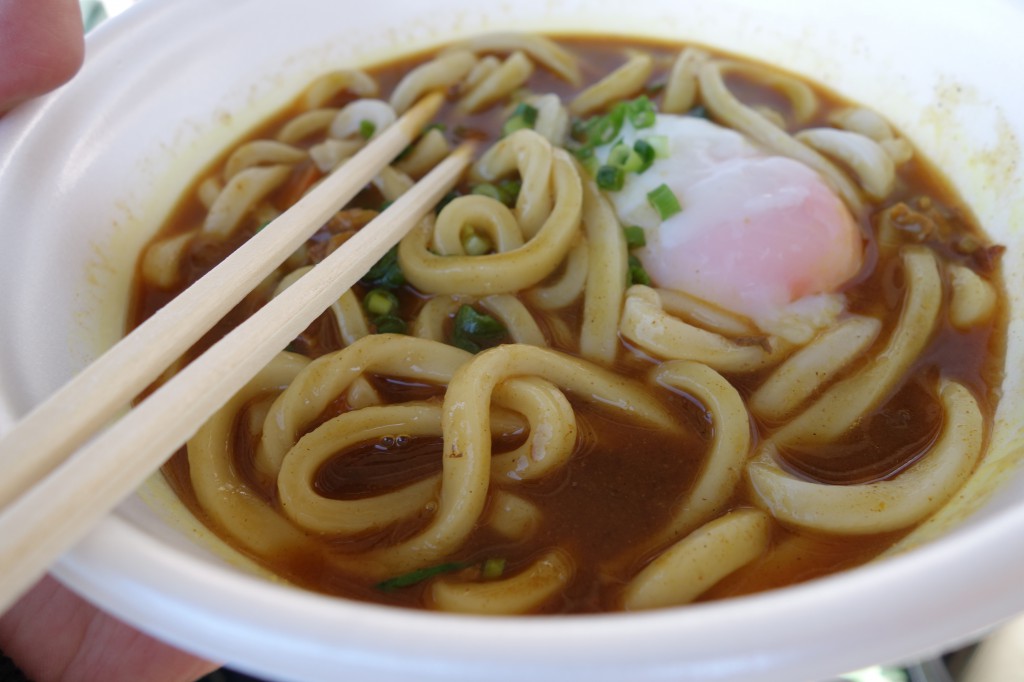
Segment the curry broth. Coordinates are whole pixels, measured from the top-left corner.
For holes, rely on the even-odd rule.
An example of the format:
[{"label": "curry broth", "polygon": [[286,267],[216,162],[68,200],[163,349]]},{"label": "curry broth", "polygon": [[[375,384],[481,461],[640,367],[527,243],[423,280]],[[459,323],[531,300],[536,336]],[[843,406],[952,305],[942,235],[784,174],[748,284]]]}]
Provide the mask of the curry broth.
[{"label": "curry broth", "polygon": [[[572,546],[576,573],[568,590],[544,607],[545,612],[589,612],[615,610],[618,589],[650,556],[630,556],[630,549],[658,528],[698,474],[712,431],[704,411],[688,397],[662,391],[659,396],[688,428],[679,438],[615,420],[592,408],[574,403],[581,427],[573,459],[562,471],[540,482],[517,485],[516,491],[543,510],[544,526],[530,543],[515,543],[480,528],[451,561],[473,563],[500,556],[511,573],[528,564],[546,546]],[[855,430],[857,438],[812,452],[784,452],[784,465],[805,477],[839,485],[884,480],[912,465],[930,445],[941,426],[941,413],[932,394],[936,377],[954,378],[969,386],[991,416],[1002,371],[1003,319],[998,314],[994,323],[963,332],[944,322],[904,383],[878,413]],[[865,266],[846,290],[851,312],[881,316],[886,326],[878,338],[885,339],[900,302],[900,282],[891,260],[879,255],[875,234],[883,210],[901,201],[949,229],[929,242],[937,251],[995,278],[999,250],[990,248],[963,205],[935,169],[917,156],[899,169],[897,189],[883,206],[869,205],[859,224],[868,246]],[[912,529],[870,536],[838,538],[778,528],[773,535],[776,552],[732,574],[700,598],[715,599],[796,583],[866,562],[887,549]],[[327,497],[358,497],[362,492],[350,482],[357,479],[373,490],[394,489],[441,471],[441,440],[422,438],[400,443],[367,443],[325,467],[316,483]],[[323,554],[252,557],[288,580],[311,589],[357,599],[406,606],[424,606],[428,598],[423,584],[389,592],[330,570]],[[165,291],[149,285],[137,273],[129,319],[133,328],[262,227],[250,219],[229,241],[194,244],[181,266],[181,286]],[[656,56],[658,65],[650,83],[661,83],[679,46],[602,38],[569,38],[561,41],[579,55],[585,83],[592,82],[621,64],[625,49],[642,49]],[[449,102],[437,117],[449,139],[497,140],[506,112],[496,105],[478,115],[456,116]],[[201,180],[222,167],[227,151],[186,192],[156,238],[182,233],[202,223],[205,211],[196,198]],[[254,442],[244,411],[236,425],[233,457],[237,467],[270,504],[277,504],[275,486],[259,478],[252,465]],[[343,345],[333,323],[325,314],[289,347],[314,359]],[[260,307],[270,294],[264,287],[251,294],[186,355],[192,358]],[[191,492],[187,456],[181,450],[162,469],[171,486],[196,515],[211,525]],[[269,198],[282,211],[318,172],[308,160],[297,165],[289,181]],[[323,537],[323,547],[337,549],[339,545],[370,546],[412,534],[424,518],[386,529],[381,535],[342,541]],[[378,377],[374,383],[393,399],[441,400],[441,388],[400,384]],[[372,68],[384,96],[423,55]],[[538,67],[526,86],[534,92],[555,92],[567,100],[574,92],[557,77]],[[616,369],[641,377],[654,362],[624,345]],[[779,104],[781,100],[763,87],[729,80],[747,104]],[[424,303],[424,296],[408,285],[399,294],[402,317],[411,318]],[[744,397],[750,395],[766,373],[756,372],[741,376],[726,375]],[[824,105],[818,123],[846,102],[824,88],[811,84]],[[369,187],[348,206],[375,211],[382,209],[382,196]],[[287,109],[252,133],[251,139],[269,136],[299,109]],[[315,252],[347,227],[327,224],[310,241]],[[514,434],[495,444],[495,453],[518,445],[523,434]],[[742,489],[731,501],[733,508],[754,505]],[[568,327],[578,327],[580,306],[566,309]],[[754,442],[776,425],[756,422]],[[559,346],[557,335],[545,330],[554,347],[575,354],[575,347]],[[318,419],[320,423],[347,406],[335,405]],[[339,108],[354,97],[342,95],[329,104]],[[981,250],[964,248],[965,243],[982,245]],[[656,85],[648,94],[657,102]]]}]

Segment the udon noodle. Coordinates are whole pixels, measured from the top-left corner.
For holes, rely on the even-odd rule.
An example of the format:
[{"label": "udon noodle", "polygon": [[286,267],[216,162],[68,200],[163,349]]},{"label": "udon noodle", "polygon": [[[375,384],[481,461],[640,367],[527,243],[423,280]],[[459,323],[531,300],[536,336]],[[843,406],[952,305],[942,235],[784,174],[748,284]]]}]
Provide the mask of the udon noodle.
[{"label": "udon noodle", "polygon": [[[881,116],[786,73],[693,47],[501,34],[472,39],[402,63],[330,73],[312,83],[289,109],[228,151],[200,178],[140,260],[133,319],[139,322],[297,200],[428,92],[444,90],[448,99],[437,121],[201,342],[195,353],[285,288],[394,201],[463,139],[480,140],[479,156],[454,193],[213,417],[163,470],[167,479],[201,520],[234,547],[290,582],[350,598],[439,610],[495,614],[577,612],[665,607],[790,584],[862,563],[882,553],[953,497],[984,452],[1002,361],[998,255],[933,170]],[[833,285],[801,294],[779,308],[734,306],[721,290],[677,285],[663,275],[670,216],[700,213],[699,201],[666,184],[646,194],[658,216],[636,227],[627,216],[629,188],[674,167],[676,131],[687,131],[684,147],[712,156],[731,144],[742,158],[768,159],[821,185],[852,227],[848,241],[822,240],[854,265]],[[799,269],[815,258],[804,253],[793,261]]]}]

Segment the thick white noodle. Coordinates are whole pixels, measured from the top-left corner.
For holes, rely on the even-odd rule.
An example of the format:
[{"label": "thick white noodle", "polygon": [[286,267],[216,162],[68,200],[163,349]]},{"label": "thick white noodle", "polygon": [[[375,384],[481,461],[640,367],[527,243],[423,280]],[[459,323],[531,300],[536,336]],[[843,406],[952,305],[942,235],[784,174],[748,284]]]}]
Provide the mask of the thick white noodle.
[{"label": "thick white noodle", "polygon": [[569,110],[573,115],[582,116],[604,108],[613,103],[631,97],[643,89],[653,69],[653,58],[648,54],[638,53],[629,58],[625,63],[609,74],[577,95],[569,105]]},{"label": "thick white noodle", "polygon": [[518,51],[524,52],[536,63],[541,65],[575,86],[580,85],[581,77],[576,57],[553,41],[541,35],[515,32],[496,32],[475,37],[456,43],[444,51],[442,55],[467,50],[479,54],[486,54],[490,53],[507,54]]},{"label": "thick white noodle", "polygon": [[205,423],[188,442],[189,475],[197,501],[213,525],[241,547],[257,556],[271,556],[300,547],[307,551],[313,551],[308,539],[275,509],[266,503],[264,495],[244,481],[232,457],[225,457],[223,453],[230,451],[238,413],[255,400],[269,398],[289,384],[309,362],[304,356],[283,352],[277,357]]},{"label": "thick white noodle", "polygon": [[589,360],[610,366],[616,358],[620,344],[618,332],[626,285],[628,251],[623,231],[614,210],[586,172],[580,172],[583,188],[583,223],[588,249],[588,267],[584,292],[583,316],[579,336],[580,353]]},{"label": "thick white noodle", "polygon": [[793,413],[799,406],[831,381],[851,362],[862,355],[877,337],[881,329],[881,322],[873,317],[853,316],[817,335],[811,343],[797,351],[774,370],[749,398],[751,412],[764,419],[779,421]]},{"label": "thick white noodle", "polygon": [[971,269],[958,265],[950,265],[949,271],[952,293],[949,310],[950,322],[959,329],[965,330],[989,321],[995,313],[997,302],[997,295],[994,286]]},{"label": "thick white noodle", "polygon": [[698,73],[704,105],[723,123],[746,134],[772,151],[799,161],[817,171],[841,196],[855,216],[860,214],[862,206],[859,190],[844,173],[821,154],[795,139],[757,112],[741,103],[729,90],[723,80],[722,65],[715,61],[708,61],[700,65]]},{"label": "thick white noodle", "polygon": [[684,494],[674,510],[670,521],[655,537],[651,544],[656,546],[676,541],[722,511],[735,493],[741,481],[745,464],[750,454],[751,424],[746,408],[738,392],[726,379],[706,365],[687,361],[668,361],[651,371],[652,383],[686,394],[703,406],[709,417],[713,434],[704,465],[692,487]]},{"label": "thick white noodle", "polygon": [[318,78],[307,88],[303,101],[306,109],[314,109],[320,107],[341,92],[348,92],[359,97],[375,97],[378,93],[378,86],[376,80],[363,71],[350,69],[329,72]]},{"label": "thick white noodle", "polygon": [[271,166],[249,168],[240,172],[229,180],[217,197],[206,216],[202,230],[206,234],[223,238],[228,236],[234,231],[245,216],[249,212],[266,196],[285,182],[291,172],[291,167],[287,165],[275,165]]},{"label": "thick white noodle", "polygon": [[761,556],[769,546],[772,523],[766,514],[754,509],[739,509],[708,523],[674,545],[656,558],[629,583],[623,592],[622,603],[625,610],[639,610],[680,605],[690,603],[726,576]]},{"label": "thick white noodle", "polygon": [[652,427],[673,430],[678,428],[672,415],[658,402],[649,396],[642,385],[579,359],[546,349],[510,343],[484,351],[458,369],[447,386],[443,409],[444,453],[441,491],[436,514],[420,532],[401,543],[364,554],[365,570],[385,576],[428,566],[441,560],[462,545],[484,512],[490,486],[492,448],[489,415],[492,394],[499,384],[508,379],[529,376],[540,376],[568,391],[579,399]]},{"label": "thick white noodle", "polygon": [[574,564],[566,552],[557,549],[549,552],[522,571],[510,577],[478,582],[461,582],[451,578],[437,579],[431,586],[430,593],[432,604],[440,610],[463,613],[499,615],[510,615],[534,612],[567,585],[574,573]]},{"label": "thick white noodle", "polygon": [[440,294],[464,294],[477,296],[517,292],[537,284],[556,270],[565,258],[577,235],[582,207],[582,192],[580,180],[572,161],[566,152],[559,150],[554,154],[552,189],[555,201],[548,216],[534,236],[517,249],[501,253],[490,253],[478,256],[441,256],[427,249],[431,233],[429,219],[409,233],[399,244],[399,261],[407,280],[419,289]]},{"label": "thick white noodle", "polygon": [[515,51],[502,64],[489,73],[457,102],[456,109],[462,113],[475,113],[484,109],[496,102],[510,96],[527,81],[534,71],[534,64],[522,51]]},{"label": "thick white noodle", "polygon": [[437,403],[409,403],[399,405],[374,406],[343,413],[329,420],[301,438],[284,456],[277,478],[277,487],[281,506],[287,516],[297,525],[314,533],[352,535],[379,530],[404,519],[429,510],[436,495],[439,481],[436,475],[393,491],[356,499],[333,499],[323,496],[317,491],[315,483],[318,470],[338,453],[364,443],[396,436],[410,437],[441,436],[441,414]]},{"label": "thick white noodle", "polygon": [[864,369],[832,385],[804,411],[773,435],[773,439],[781,445],[807,446],[835,441],[855,423],[882,403],[895,387],[929,341],[938,322],[943,290],[936,258],[927,247],[905,247],[901,253],[906,291],[899,319],[884,348],[871,358]]},{"label": "thick white noodle", "polygon": [[526,238],[535,236],[551,212],[553,200],[551,185],[555,152],[550,142],[534,130],[522,129],[507,136],[488,149],[474,165],[472,171],[473,177],[490,183],[518,171],[521,181],[521,187],[516,200],[515,213]]},{"label": "thick white noodle", "polygon": [[872,483],[849,485],[829,485],[798,478],[780,467],[775,442],[767,441],[756,458],[748,464],[748,474],[753,491],[765,508],[783,523],[824,532],[846,534],[868,534],[897,530],[920,522],[947,502],[969,477],[980,456],[984,439],[984,420],[977,402],[968,390],[960,384],[945,380],[940,383],[939,394],[944,413],[944,423],[936,442],[919,461],[890,479]]},{"label": "thick white noodle", "polygon": [[668,314],[663,310],[658,292],[648,286],[634,285],[627,290],[624,309],[620,323],[620,334],[645,352],[664,359],[694,360],[706,364],[719,371],[734,372],[747,372],[773,365],[782,359],[787,348],[778,338],[765,337],[762,343],[733,340],[687,323]]},{"label": "thick white noodle", "polygon": [[434,90],[443,90],[456,85],[471,71],[477,62],[477,58],[470,52],[465,50],[453,50],[411,70],[398,84],[393,91],[389,102],[397,114],[402,114],[425,94]]},{"label": "thick white noodle", "polygon": [[300,148],[278,141],[261,139],[247,143],[237,148],[229,157],[224,166],[223,176],[225,180],[229,180],[243,170],[250,167],[278,164],[294,164],[307,158],[308,152]]},{"label": "thick white noodle", "polygon": [[[372,139],[394,123],[397,118],[395,110],[387,103],[380,100],[362,99],[351,103],[342,108],[330,123],[329,133],[332,138],[343,139],[357,135],[364,139]],[[362,129],[364,123],[372,124],[373,128],[371,135],[367,138]]]},{"label": "thick white noodle", "polygon": [[830,128],[815,128],[804,130],[796,134],[795,138],[825,155],[837,160],[852,170],[856,175],[862,188],[872,199],[879,200],[889,195],[895,186],[895,166],[890,156],[881,145],[868,137],[858,133]]},{"label": "thick white noodle", "polygon": [[708,54],[696,48],[688,47],[681,51],[674,61],[667,80],[660,110],[665,113],[682,114],[693,108],[698,101],[699,91],[697,72],[698,65],[709,58]]},{"label": "thick white noodle", "polygon": [[190,231],[154,243],[146,249],[142,259],[141,270],[143,279],[150,285],[165,289],[171,288],[178,283],[180,275],[180,262],[197,231]]}]

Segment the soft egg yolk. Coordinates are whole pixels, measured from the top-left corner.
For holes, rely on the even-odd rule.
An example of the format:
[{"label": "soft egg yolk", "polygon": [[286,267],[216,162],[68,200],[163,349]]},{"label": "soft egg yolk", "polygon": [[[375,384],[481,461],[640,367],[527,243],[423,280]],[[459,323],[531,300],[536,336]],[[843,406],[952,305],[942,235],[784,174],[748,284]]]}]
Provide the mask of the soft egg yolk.
[{"label": "soft egg yolk", "polygon": [[[637,130],[625,124],[620,140],[632,145],[636,139],[657,136],[667,138],[670,152],[641,174],[628,173],[622,190],[608,193],[623,224],[643,226],[647,244],[636,252],[655,286],[681,291],[747,317],[768,331],[809,297],[835,292],[862,267],[863,243],[859,228],[843,202],[815,171],[792,159],[766,154],[739,133],[700,118],[659,114],[653,127]],[[665,183],[677,197],[683,210],[663,221],[647,199],[647,194]],[[598,150],[601,159],[608,150]]]}]

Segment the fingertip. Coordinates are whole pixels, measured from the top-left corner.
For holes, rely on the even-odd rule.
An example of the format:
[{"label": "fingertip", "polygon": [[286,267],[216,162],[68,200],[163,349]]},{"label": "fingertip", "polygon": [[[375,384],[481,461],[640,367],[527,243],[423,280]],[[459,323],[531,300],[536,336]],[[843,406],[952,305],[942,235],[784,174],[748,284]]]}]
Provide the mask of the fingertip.
[{"label": "fingertip", "polygon": [[5,65],[0,71],[0,113],[7,111],[24,101],[40,96],[68,82],[80,69],[84,61],[85,49],[81,12],[77,0],[0,0],[0,63]]}]

